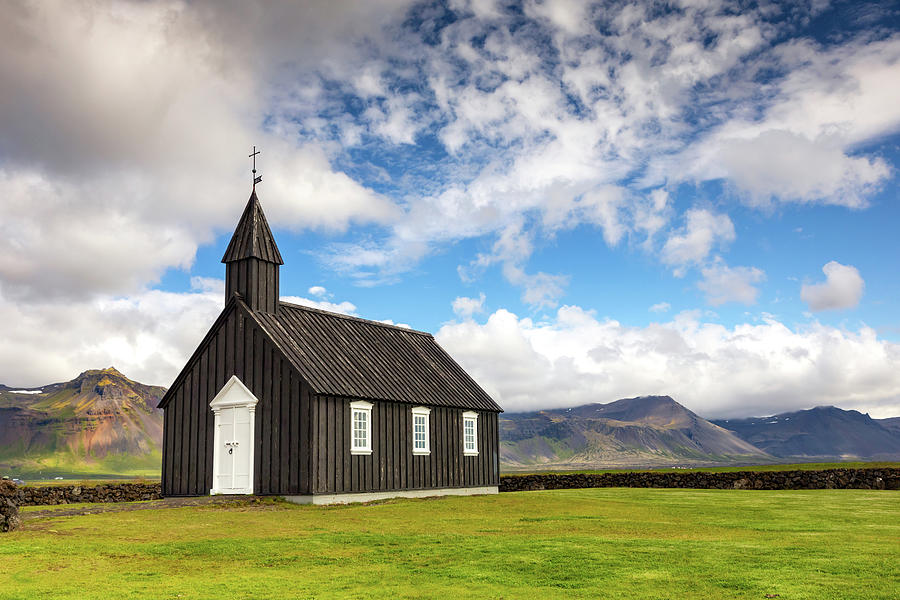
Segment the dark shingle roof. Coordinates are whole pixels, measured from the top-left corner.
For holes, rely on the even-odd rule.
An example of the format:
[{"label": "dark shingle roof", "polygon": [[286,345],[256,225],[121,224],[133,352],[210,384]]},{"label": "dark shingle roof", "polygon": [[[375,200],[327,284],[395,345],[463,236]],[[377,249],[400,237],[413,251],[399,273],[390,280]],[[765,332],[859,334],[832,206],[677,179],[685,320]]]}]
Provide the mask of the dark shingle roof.
[{"label": "dark shingle roof", "polygon": [[438,345],[431,334],[282,302],[276,314],[257,312],[253,313],[263,327],[288,356],[315,391],[322,394],[493,411],[502,410],[454,360]]},{"label": "dark shingle roof", "polygon": [[254,190],[251,195],[230,242],[222,259],[223,264],[251,257],[278,264],[284,264],[266,219]]}]

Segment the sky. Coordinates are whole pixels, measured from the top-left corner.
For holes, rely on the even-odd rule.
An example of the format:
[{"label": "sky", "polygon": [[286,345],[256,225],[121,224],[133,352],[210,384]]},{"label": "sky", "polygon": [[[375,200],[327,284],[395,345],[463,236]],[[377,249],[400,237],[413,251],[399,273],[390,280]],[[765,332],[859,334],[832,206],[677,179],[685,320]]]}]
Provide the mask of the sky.
[{"label": "sky", "polygon": [[665,393],[706,418],[766,415],[827,404],[879,417],[900,416],[900,175],[900,4],[887,2],[618,2],[473,0],[264,3],[206,1],[112,2],[46,1],[7,4],[0,30],[0,380],[16,388],[38,386],[111,365],[137,381],[168,386],[224,305],[222,256],[250,192],[250,149],[258,147],[259,197],[282,253],[281,294],[287,300],[432,332],[439,343],[510,413]]}]

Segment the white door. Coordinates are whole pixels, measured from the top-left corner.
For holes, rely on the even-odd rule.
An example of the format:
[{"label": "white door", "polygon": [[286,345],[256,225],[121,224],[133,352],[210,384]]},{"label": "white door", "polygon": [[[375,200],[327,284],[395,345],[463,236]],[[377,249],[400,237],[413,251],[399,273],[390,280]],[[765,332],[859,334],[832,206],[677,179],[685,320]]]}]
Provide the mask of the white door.
[{"label": "white door", "polygon": [[218,462],[216,488],[219,493],[245,493],[250,487],[251,464],[250,466],[251,426],[250,409],[244,406],[229,408],[221,408],[218,417],[218,437],[220,445],[218,449],[219,460]]},{"label": "white door", "polygon": [[253,452],[255,407],[257,400],[252,394],[236,377],[232,377],[210,404],[214,414],[215,428],[213,457],[215,468],[214,477],[210,494],[253,494]]}]

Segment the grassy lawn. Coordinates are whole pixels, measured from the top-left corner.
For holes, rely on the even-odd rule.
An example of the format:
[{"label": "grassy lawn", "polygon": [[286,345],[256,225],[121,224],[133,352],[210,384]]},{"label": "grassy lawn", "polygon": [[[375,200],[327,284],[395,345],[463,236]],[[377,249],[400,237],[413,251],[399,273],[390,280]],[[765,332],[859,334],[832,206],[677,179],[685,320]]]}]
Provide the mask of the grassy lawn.
[{"label": "grassy lawn", "polygon": [[876,468],[900,468],[900,462],[849,462],[815,463],[776,464],[750,466],[731,466],[680,468],[670,467],[648,468],[644,469],[638,468],[607,469],[597,470],[556,470],[526,469],[513,471],[500,469],[502,475],[551,474],[567,474],[604,473],[630,471],[663,472],[704,472],[773,471],[806,470]]},{"label": "grassy lawn", "polygon": [[198,507],[45,518],[26,522],[26,529],[0,537],[0,598],[458,598],[764,598],[766,593],[785,599],[897,598],[900,594],[900,493],[868,490],[742,491],[613,488],[509,493],[493,496],[411,500],[336,507],[296,506],[278,502],[228,507]]}]

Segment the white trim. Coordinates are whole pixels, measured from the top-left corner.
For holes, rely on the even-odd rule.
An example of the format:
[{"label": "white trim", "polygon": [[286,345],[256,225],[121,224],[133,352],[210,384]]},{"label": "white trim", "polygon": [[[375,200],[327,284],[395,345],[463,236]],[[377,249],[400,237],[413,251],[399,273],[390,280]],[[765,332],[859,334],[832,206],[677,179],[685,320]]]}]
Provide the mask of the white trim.
[{"label": "white trim", "polygon": [[[240,380],[237,376],[233,375],[211,401],[209,405],[214,414],[214,437],[212,485],[210,495],[225,494],[253,494],[255,439],[255,407],[259,400]],[[249,426],[250,430],[249,457],[249,487],[237,489],[218,489],[218,467],[220,458],[221,444],[219,429],[219,418],[222,408],[248,408],[250,421]],[[238,394],[229,393],[237,385]]]},{"label": "white trim", "polygon": [[[411,408],[412,418],[412,455],[430,455],[430,415],[431,409],[423,406],[420,406]],[[416,448],[416,416],[424,416],[424,448]]]},{"label": "white trim", "polygon": [[[350,403],[350,438],[351,445],[350,449],[351,455],[372,455],[372,412],[373,404],[365,401],[354,401]],[[366,419],[366,447],[354,447],[355,440],[354,436],[355,432],[355,413],[358,412],[364,414]]]},{"label": "white trim", "polygon": [[342,504],[364,502],[368,502],[393,498],[421,498],[442,496],[483,495],[498,494],[498,486],[485,486],[484,487],[450,488],[411,490],[402,490],[379,492],[345,493],[341,494],[324,494],[289,496],[283,496],[285,500],[298,504],[311,504],[315,505]]},{"label": "white trim", "polygon": [[[479,452],[478,447],[478,418],[479,416],[477,412],[470,411],[462,412],[463,424],[463,452],[465,456],[478,456]],[[466,436],[465,429],[466,421],[473,421],[474,449],[470,449],[466,447]]]},{"label": "white trim", "polygon": [[[240,406],[250,406],[254,407],[259,401],[235,374],[226,383],[209,404],[210,408],[214,409],[218,408]],[[236,384],[245,394],[250,399],[238,399],[233,396],[228,394],[229,390]]]}]

